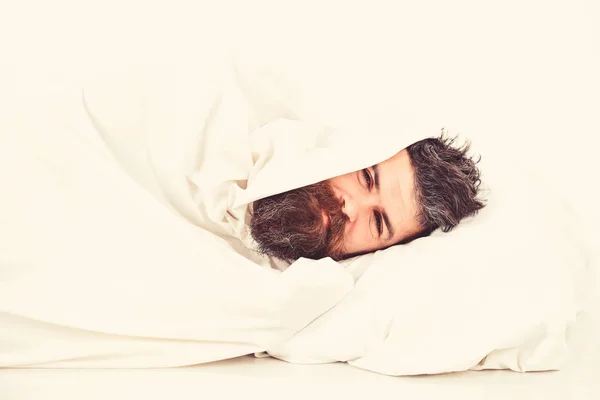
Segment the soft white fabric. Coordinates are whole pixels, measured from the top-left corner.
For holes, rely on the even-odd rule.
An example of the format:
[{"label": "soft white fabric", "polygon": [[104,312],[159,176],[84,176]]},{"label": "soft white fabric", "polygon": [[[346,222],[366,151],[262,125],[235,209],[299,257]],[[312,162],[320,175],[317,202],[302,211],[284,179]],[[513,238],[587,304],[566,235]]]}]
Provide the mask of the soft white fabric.
[{"label": "soft white fabric", "polygon": [[[190,206],[186,220],[181,215],[192,200],[190,190],[185,197],[176,197],[185,183],[185,176],[178,176],[181,158],[174,158],[152,172],[159,178],[148,187],[150,191],[164,184],[163,204],[128,176],[123,167],[138,165],[140,170],[127,169],[132,176],[144,176],[143,165],[118,156],[119,164],[104,147],[91,120],[83,106],[81,89],[77,87],[39,86],[12,99],[18,112],[3,121],[0,160],[3,205],[0,212],[0,273],[0,362],[2,366],[144,367],[180,366],[228,358],[260,351],[291,336],[338,302],[353,286],[352,277],[340,266],[327,258],[318,263],[301,261],[281,274],[262,268],[231,249],[226,241],[189,221],[195,217],[201,225],[203,215]],[[151,129],[164,129],[171,147],[160,148],[166,152],[181,144],[186,134],[203,132],[166,108],[159,114],[155,102],[172,100],[158,89],[154,95],[137,92],[139,102],[126,103],[133,92],[125,89],[105,105],[115,118],[124,114],[111,132],[121,140],[135,139],[136,123],[152,123],[146,138],[160,140]],[[214,121],[244,120],[243,113],[231,112]],[[134,119],[139,109],[153,113],[151,118]],[[121,145],[107,138],[113,149]],[[176,176],[171,180],[165,178],[170,171]],[[163,82],[148,86],[157,89]]]},{"label": "soft white fabric", "polygon": [[15,118],[15,134],[3,136],[1,172],[8,206],[2,208],[2,244],[2,275],[0,301],[2,323],[21,328],[2,332],[4,343],[12,343],[0,360],[3,366],[26,365],[95,367],[110,366],[156,367],[194,364],[260,351],[294,362],[346,361],[358,367],[392,375],[448,372],[473,368],[509,368],[517,370],[557,369],[565,357],[564,334],[576,311],[571,268],[586,264],[578,245],[563,229],[564,211],[531,186],[532,181],[506,172],[500,162],[484,165],[490,188],[490,204],[481,216],[451,234],[422,239],[408,246],[396,247],[338,265],[330,260],[300,260],[280,274],[240,243],[238,237],[250,244],[244,228],[247,206],[255,199],[362,168],[384,160],[416,140],[437,133],[425,125],[381,118],[364,141],[364,126],[342,131],[321,126],[322,119],[308,112],[292,114],[284,104],[277,113],[253,97],[253,89],[268,81],[242,82],[228,69],[219,64],[201,68],[137,70],[90,80],[82,93],[75,87],[62,97],[67,113],[56,115],[28,104],[27,113]]},{"label": "soft white fabric", "polygon": [[355,366],[390,375],[413,375],[477,369],[511,369],[517,371],[559,369],[568,356],[565,331],[582,305],[575,304],[575,291],[583,292],[585,287],[580,280],[575,286],[575,277],[587,276],[587,257],[572,218],[564,207],[523,170],[488,158],[483,166],[485,179],[489,188],[488,205],[477,217],[465,222],[455,230],[446,234],[439,232],[404,246],[398,246],[350,261],[348,267],[358,277],[355,289],[338,305],[281,346],[269,349],[269,354],[288,361],[307,363],[346,361]]}]

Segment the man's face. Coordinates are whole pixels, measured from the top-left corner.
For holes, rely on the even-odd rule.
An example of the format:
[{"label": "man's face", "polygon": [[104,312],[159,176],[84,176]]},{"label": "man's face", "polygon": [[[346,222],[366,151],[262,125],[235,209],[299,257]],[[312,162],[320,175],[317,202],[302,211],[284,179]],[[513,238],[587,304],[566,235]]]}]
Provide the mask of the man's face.
[{"label": "man's face", "polygon": [[328,256],[336,260],[385,248],[418,234],[421,229],[417,217],[418,206],[415,198],[414,173],[407,150],[402,150],[391,158],[372,167],[340,176],[312,185],[256,201],[253,205],[253,214],[250,225],[251,233],[264,254],[288,260],[293,260],[302,257],[317,259]]}]

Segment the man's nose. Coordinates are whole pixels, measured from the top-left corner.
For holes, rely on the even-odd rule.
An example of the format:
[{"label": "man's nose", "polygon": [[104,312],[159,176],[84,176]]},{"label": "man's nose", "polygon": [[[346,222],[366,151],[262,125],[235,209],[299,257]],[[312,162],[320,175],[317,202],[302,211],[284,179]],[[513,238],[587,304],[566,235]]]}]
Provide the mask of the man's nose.
[{"label": "man's nose", "polygon": [[346,215],[349,220],[349,222],[354,222],[356,219],[358,212],[358,205],[355,199],[349,196],[343,196],[342,199],[342,212]]},{"label": "man's nose", "polygon": [[353,196],[349,194],[344,194],[342,197],[342,211],[347,217],[350,222],[354,222],[357,218],[362,212],[367,212],[378,205],[378,196],[369,194],[370,195],[363,195]]}]

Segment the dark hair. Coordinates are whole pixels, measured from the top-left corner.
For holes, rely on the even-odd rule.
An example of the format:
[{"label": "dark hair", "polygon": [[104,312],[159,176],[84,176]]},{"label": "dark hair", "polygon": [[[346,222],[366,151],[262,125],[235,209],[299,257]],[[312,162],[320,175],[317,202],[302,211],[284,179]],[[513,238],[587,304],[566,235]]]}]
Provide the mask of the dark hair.
[{"label": "dark hair", "polygon": [[461,146],[453,146],[457,137],[450,138],[446,136],[446,131],[442,129],[441,137],[437,138],[429,138],[415,143],[407,147],[415,177],[415,194],[419,209],[418,214],[418,219],[423,230],[417,237],[427,236],[438,228],[445,232],[452,230],[463,218],[473,215],[485,206],[483,200],[479,198],[480,172],[476,165],[481,159],[475,159],[467,155],[471,144],[467,142]]}]

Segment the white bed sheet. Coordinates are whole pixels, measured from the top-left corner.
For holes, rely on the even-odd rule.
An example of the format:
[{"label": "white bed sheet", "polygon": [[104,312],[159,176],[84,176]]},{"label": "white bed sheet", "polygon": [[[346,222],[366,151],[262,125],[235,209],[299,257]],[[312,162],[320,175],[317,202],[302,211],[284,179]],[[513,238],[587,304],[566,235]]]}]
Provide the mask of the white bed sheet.
[{"label": "white bed sheet", "polygon": [[256,359],[250,356],[180,369],[124,370],[6,370],[0,373],[0,392],[5,400],[47,399],[76,400],[110,399],[115,400],[138,398],[146,399],[229,398],[236,396],[265,399],[292,399],[313,396],[320,398],[400,398],[415,400],[443,399],[478,400],[485,399],[542,400],[597,400],[600,395],[598,381],[600,366],[586,363],[571,366],[561,371],[525,374],[506,371],[473,371],[431,376],[407,377],[390,377],[356,369],[344,364],[299,365],[286,363],[275,359]]},{"label": "white bed sheet", "polygon": [[241,396],[265,400],[270,399],[342,398],[346,399],[387,398],[418,400],[505,400],[600,400],[600,296],[596,296],[595,307],[582,314],[568,337],[572,355],[569,363],[560,371],[532,373],[518,373],[504,370],[468,371],[448,374],[406,377],[390,377],[355,368],[343,363],[308,365],[286,363],[277,359],[248,356],[190,367],[165,369],[0,369],[0,400],[58,399],[63,400],[93,400],[166,399],[234,398]]}]

